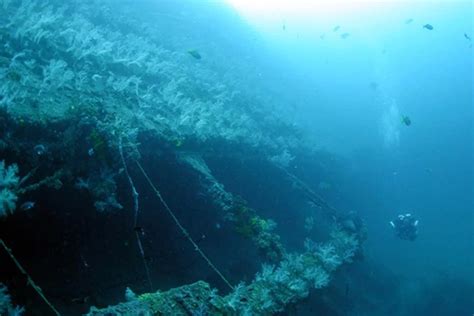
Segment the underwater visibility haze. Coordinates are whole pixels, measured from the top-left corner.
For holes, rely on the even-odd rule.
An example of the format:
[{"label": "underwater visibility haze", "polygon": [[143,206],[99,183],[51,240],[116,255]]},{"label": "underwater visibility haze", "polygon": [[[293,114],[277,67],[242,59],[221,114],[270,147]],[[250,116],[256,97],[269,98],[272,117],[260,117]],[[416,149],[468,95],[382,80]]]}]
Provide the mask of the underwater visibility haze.
[{"label": "underwater visibility haze", "polygon": [[121,0],[0,0],[0,315],[332,315],[336,316],[415,315],[472,315],[474,311],[474,204],[473,1],[379,1]]}]

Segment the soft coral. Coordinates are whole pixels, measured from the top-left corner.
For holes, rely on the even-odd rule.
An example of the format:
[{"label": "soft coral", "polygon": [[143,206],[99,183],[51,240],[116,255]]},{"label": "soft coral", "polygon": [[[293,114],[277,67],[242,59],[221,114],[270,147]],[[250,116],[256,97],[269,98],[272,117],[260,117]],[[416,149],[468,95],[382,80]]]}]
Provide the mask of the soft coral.
[{"label": "soft coral", "polygon": [[18,198],[16,194],[16,189],[19,184],[18,169],[18,165],[14,164],[7,166],[4,161],[0,161],[0,217],[4,217],[12,213],[16,208],[16,202]]}]

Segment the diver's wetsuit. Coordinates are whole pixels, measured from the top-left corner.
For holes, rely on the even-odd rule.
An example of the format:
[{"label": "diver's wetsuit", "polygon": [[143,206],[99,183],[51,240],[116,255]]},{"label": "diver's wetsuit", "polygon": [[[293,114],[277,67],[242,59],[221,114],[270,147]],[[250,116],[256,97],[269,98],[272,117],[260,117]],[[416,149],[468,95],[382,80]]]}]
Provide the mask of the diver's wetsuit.
[{"label": "diver's wetsuit", "polygon": [[396,220],[389,222],[395,230],[395,233],[400,239],[413,241],[417,238],[418,232],[418,221],[410,214],[403,215],[399,215]]}]

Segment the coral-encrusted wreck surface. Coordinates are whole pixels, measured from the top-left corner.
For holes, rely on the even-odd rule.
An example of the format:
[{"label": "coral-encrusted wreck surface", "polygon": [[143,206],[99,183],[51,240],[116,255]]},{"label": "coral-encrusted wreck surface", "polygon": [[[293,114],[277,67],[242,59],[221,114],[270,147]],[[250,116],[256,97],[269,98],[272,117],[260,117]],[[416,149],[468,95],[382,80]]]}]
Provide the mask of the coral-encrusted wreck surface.
[{"label": "coral-encrusted wreck surface", "polygon": [[[134,3],[107,1],[70,1],[0,0],[0,237],[9,243],[8,254],[15,254],[42,290],[33,291],[20,281],[25,275],[12,263],[5,264],[6,285],[34,315],[57,310],[71,316],[89,311],[88,315],[272,315],[296,306],[303,299],[329,286],[340,269],[360,256],[364,233],[362,222],[355,214],[337,210],[311,189],[303,172],[291,167],[300,158],[300,166],[314,167],[312,161],[335,165],[334,160],[314,149],[286,116],[287,104],[262,86],[257,88],[261,73],[246,63],[235,44],[224,41],[207,29],[194,29],[190,20],[209,17],[180,15],[183,4],[161,3],[164,12],[148,13]],[[115,305],[128,286],[140,295],[128,290],[127,302]],[[200,39],[202,32],[209,32],[209,39]],[[2,264],[11,258],[2,254]],[[286,202],[277,203],[276,195]]]},{"label": "coral-encrusted wreck surface", "polygon": [[88,315],[121,315],[125,314],[146,315],[187,315],[200,313],[204,315],[272,315],[284,311],[287,306],[307,297],[311,289],[320,289],[326,287],[330,281],[331,275],[341,264],[351,262],[354,255],[358,248],[358,242],[355,236],[342,231],[334,231],[332,240],[325,244],[316,245],[310,240],[306,240],[306,252],[299,254],[287,254],[278,265],[265,265],[252,282],[247,285],[242,283],[236,286],[231,293],[225,296],[219,296],[216,291],[211,289],[207,283],[201,281],[191,285],[173,289],[168,291],[145,294],[132,298],[126,303],[100,310],[92,309]]}]

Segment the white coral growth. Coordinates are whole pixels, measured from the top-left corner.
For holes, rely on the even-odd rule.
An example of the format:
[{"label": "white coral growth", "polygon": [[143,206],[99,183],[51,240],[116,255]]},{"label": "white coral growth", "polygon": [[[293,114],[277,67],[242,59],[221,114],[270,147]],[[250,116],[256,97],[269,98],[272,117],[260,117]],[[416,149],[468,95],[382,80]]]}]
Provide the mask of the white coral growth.
[{"label": "white coral growth", "polygon": [[25,311],[23,307],[13,306],[10,295],[8,293],[6,286],[1,283],[0,284],[0,315],[19,316],[23,315],[24,311]]},{"label": "white coral growth", "polygon": [[0,217],[3,217],[12,214],[16,207],[17,196],[15,192],[16,188],[19,183],[18,171],[18,167],[15,163],[9,166],[6,166],[4,161],[0,161]]},{"label": "white coral growth", "polygon": [[324,244],[320,245],[316,253],[317,257],[321,260],[323,265],[327,270],[332,271],[334,270],[342,264],[342,258],[336,253],[336,249],[335,248],[332,244],[328,243],[329,244]]}]

